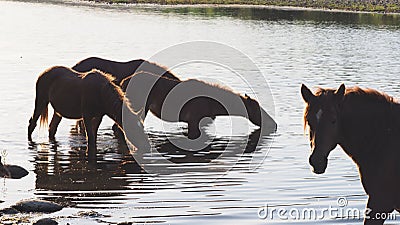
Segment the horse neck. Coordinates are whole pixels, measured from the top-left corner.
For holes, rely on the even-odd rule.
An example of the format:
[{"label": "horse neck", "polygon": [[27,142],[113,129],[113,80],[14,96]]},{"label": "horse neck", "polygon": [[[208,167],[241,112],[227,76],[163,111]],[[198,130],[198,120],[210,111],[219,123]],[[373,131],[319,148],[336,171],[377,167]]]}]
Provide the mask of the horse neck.
[{"label": "horse neck", "polygon": [[360,162],[371,158],[371,155],[376,155],[375,151],[386,151],[381,149],[386,142],[395,132],[399,133],[398,127],[394,124],[399,124],[400,118],[396,119],[395,115],[400,113],[400,108],[398,104],[393,104],[373,103],[367,107],[362,103],[350,103],[344,104],[340,118],[340,131],[339,144],[348,155],[358,164]]},{"label": "horse neck", "polygon": [[[222,101],[221,101],[217,99],[213,100],[211,103],[212,114],[217,116],[220,115],[240,116],[248,118],[247,111],[247,107],[248,107],[245,102],[246,102],[244,98],[238,94],[235,93],[228,90],[222,90],[218,88],[220,87],[211,87],[216,89],[216,95],[221,98]],[[211,99],[214,96],[210,95]]]},{"label": "horse neck", "polygon": [[112,119],[120,126],[122,127],[122,115],[123,97],[119,95],[118,91],[113,89],[112,87],[106,87],[104,92],[103,95],[103,102],[105,107],[105,111],[107,115],[108,116]]}]

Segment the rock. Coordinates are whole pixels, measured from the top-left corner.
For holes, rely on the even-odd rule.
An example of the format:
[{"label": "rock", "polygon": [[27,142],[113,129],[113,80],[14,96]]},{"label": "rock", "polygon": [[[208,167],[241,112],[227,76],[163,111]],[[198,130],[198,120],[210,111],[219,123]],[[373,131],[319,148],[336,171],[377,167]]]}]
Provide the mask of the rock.
[{"label": "rock", "polygon": [[13,165],[4,165],[2,162],[2,158],[0,155],[0,177],[8,178],[19,179],[27,175],[28,173],[28,171],[23,168],[19,166]]},{"label": "rock", "polygon": [[28,171],[25,169],[19,166],[15,165],[0,165],[0,167],[3,167],[0,170],[0,177],[16,179],[19,179],[28,175]]},{"label": "rock", "polygon": [[34,225],[58,225],[58,221],[57,223],[55,220],[48,218],[44,218],[39,220],[36,222],[32,224]]},{"label": "rock", "polygon": [[15,214],[19,213],[19,211],[13,208],[5,208],[0,210],[0,215],[5,214]]},{"label": "rock", "polygon": [[60,210],[64,207],[60,205],[52,202],[40,200],[24,200],[17,203],[13,206],[11,207],[21,212],[28,212],[26,213],[33,212],[37,212],[50,213],[55,212]]},{"label": "rock", "polygon": [[131,225],[134,223],[130,222],[122,222],[120,223],[116,224],[118,225]]}]

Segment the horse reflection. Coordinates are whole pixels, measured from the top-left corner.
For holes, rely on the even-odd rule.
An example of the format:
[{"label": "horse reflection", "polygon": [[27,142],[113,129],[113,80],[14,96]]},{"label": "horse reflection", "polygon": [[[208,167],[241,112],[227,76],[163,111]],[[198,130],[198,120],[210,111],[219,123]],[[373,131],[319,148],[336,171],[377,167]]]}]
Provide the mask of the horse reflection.
[{"label": "horse reflection", "polygon": [[[80,136],[72,133],[70,145],[68,149],[62,149],[56,141],[49,146],[43,146],[36,151],[35,161],[36,185],[36,189],[42,190],[61,191],[88,191],[111,190],[126,190],[130,183],[127,179],[119,179],[126,176],[126,174],[139,174],[143,173],[142,169],[135,161],[127,148],[116,143],[117,147],[117,152],[101,152],[97,153],[97,160],[95,164],[88,162],[85,157],[85,148],[83,140],[79,140]],[[80,193],[71,193],[61,194],[64,195],[77,195]],[[106,195],[119,195],[111,192]],[[104,194],[98,193],[96,195],[102,195]],[[35,147],[40,148],[40,146]]]},{"label": "horse reflection", "polygon": [[142,164],[147,172],[154,174],[166,175],[175,174],[181,174],[189,172],[204,173],[224,173],[230,170],[243,169],[248,170],[252,168],[257,168],[260,162],[253,158],[255,152],[259,152],[268,145],[273,130],[267,134],[261,133],[261,129],[257,129],[248,136],[246,135],[233,138],[220,137],[216,138],[209,137],[212,141],[198,148],[190,149],[182,147],[181,143],[189,140],[185,137],[180,137],[176,135],[164,134],[165,135],[149,134],[149,138],[152,142],[154,148],[151,152],[141,153],[136,152],[133,154],[140,164]]}]

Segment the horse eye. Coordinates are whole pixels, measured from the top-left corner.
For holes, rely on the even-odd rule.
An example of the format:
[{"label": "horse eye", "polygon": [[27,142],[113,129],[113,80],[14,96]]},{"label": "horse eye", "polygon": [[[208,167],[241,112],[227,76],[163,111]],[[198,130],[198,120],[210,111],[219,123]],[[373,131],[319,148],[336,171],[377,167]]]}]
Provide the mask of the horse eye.
[{"label": "horse eye", "polygon": [[330,122],[333,124],[337,123],[336,122],[336,119],[334,119]]}]

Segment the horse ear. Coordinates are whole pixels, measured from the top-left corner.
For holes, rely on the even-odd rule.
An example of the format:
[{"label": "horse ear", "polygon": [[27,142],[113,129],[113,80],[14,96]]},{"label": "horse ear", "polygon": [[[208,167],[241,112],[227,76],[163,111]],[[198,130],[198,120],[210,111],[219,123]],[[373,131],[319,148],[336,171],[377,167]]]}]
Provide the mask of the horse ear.
[{"label": "horse ear", "polygon": [[301,92],[303,99],[306,103],[310,103],[316,96],[312,93],[310,89],[303,84],[302,84],[301,88]]},{"label": "horse ear", "polygon": [[245,92],[245,97],[247,98],[251,98],[246,94]]},{"label": "horse ear", "polygon": [[341,84],[339,88],[335,91],[335,95],[336,95],[341,98],[344,96],[345,92],[345,85],[343,84]]}]

